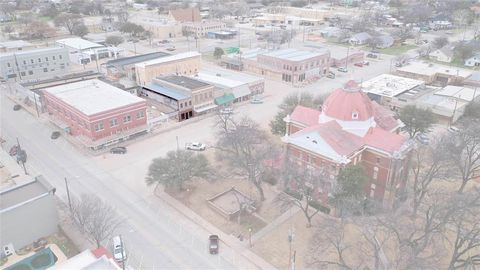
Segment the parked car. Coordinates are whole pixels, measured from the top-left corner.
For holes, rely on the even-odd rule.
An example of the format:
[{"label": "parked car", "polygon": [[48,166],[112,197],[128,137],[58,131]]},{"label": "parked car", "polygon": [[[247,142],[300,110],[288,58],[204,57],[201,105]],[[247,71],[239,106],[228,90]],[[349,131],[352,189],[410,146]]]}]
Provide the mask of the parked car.
[{"label": "parked car", "polygon": [[252,104],[262,104],[263,102],[263,101],[260,97],[256,96],[249,102]]},{"label": "parked car", "polygon": [[460,131],[461,130],[453,126],[452,126],[448,128],[448,131],[454,133],[456,133]]},{"label": "parked car", "polygon": [[18,155],[17,154],[19,148],[18,145],[15,145],[11,147],[9,151],[9,155],[12,156]]},{"label": "parked car", "polygon": [[369,66],[370,62],[369,64],[369,61],[365,61],[364,60],[363,65],[368,66]]},{"label": "parked car", "polygon": [[331,72],[329,72],[326,76],[326,77],[331,79],[335,79],[336,75],[335,73]]},{"label": "parked car", "polygon": [[174,47],[169,47],[165,49],[168,51],[174,51],[177,49]]},{"label": "parked car", "polygon": [[212,254],[218,254],[219,250],[219,236],[217,235],[210,235],[209,238],[209,253]]},{"label": "parked car", "polygon": [[206,150],[206,145],[202,143],[198,142],[189,142],[191,143],[187,143],[185,147],[187,150],[198,151],[202,151]]},{"label": "parked car", "polygon": [[344,72],[344,73],[348,72],[347,68],[343,67],[341,67],[337,69],[339,72]]},{"label": "parked car", "polygon": [[127,149],[128,148],[124,147],[118,146],[120,147],[115,147],[110,149],[110,153],[115,154],[126,154],[127,150]]},{"label": "parked car", "polygon": [[363,67],[363,62],[358,62],[360,63],[354,63],[354,66],[361,67]]},{"label": "parked car", "polygon": [[59,138],[61,134],[60,133],[59,131],[54,131],[53,133],[52,131],[51,138],[51,139],[55,139]]},{"label": "parked car", "polygon": [[13,107],[13,110],[16,111],[20,110],[22,108],[21,105],[17,104],[16,103]]},{"label": "parked car", "polygon": [[371,53],[370,53],[368,55],[367,53],[367,58],[370,58],[375,59],[379,57],[375,54]]},{"label": "parked car", "polygon": [[222,114],[232,114],[233,112],[233,108],[231,107],[226,107],[224,108],[223,108],[219,111],[221,115]]},{"label": "parked car", "polygon": [[112,238],[113,248],[113,253],[112,251],[115,260],[118,262],[123,262],[126,260],[127,256],[125,247],[123,242],[119,235]]}]

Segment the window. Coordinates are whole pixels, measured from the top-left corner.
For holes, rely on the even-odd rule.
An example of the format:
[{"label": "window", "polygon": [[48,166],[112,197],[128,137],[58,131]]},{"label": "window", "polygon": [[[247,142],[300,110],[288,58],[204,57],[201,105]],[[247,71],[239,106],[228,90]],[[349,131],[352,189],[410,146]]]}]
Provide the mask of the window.
[{"label": "window", "polygon": [[7,67],[11,67],[11,66],[10,62],[7,62]]},{"label": "window", "polygon": [[377,164],[380,163],[380,157],[379,159],[377,156],[376,161]]},{"label": "window", "polygon": [[56,57],[54,56],[51,57],[53,58],[51,59],[56,60]]},{"label": "window", "polygon": [[192,106],[192,101],[190,99],[189,104],[189,106]]},{"label": "window", "polygon": [[110,127],[114,127],[118,125],[117,119],[115,118],[113,119],[111,119],[110,122]]},{"label": "window", "polygon": [[62,55],[59,55],[59,59],[62,59]]},{"label": "window", "polygon": [[21,74],[21,76],[26,76],[26,73],[22,71]]},{"label": "window", "polygon": [[31,61],[32,65],[34,62],[34,60],[32,58]]},{"label": "window", "polygon": [[44,72],[48,72],[48,68],[44,68],[43,70]]},{"label": "window", "polygon": [[180,103],[180,108],[183,108],[183,103]]},{"label": "window", "polygon": [[145,118],[144,117],[144,111],[141,111],[137,112],[137,119]]},{"label": "window", "polygon": [[41,58],[38,58],[38,62],[41,63]]},{"label": "window", "polygon": [[45,61],[49,61],[48,57],[45,57]]},{"label": "window", "polygon": [[374,167],[373,179],[375,179],[375,181],[378,177],[378,167]]},{"label": "window", "polygon": [[126,117],[125,115],[123,119],[125,124],[126,123],[127,123],[131,121],[131,116],[130,115],[126,115]]},{"label": "window", "polygon": [[358,119],[358,112],[353,112],[352,115],[352,119],[354,120]]},{"label": "window", "polygon": [[23,64],[26,65],[27,64],[25,59],[24,61],[23,59]]},{"label": "window", "polygon": [[29,76],[30,75],[33,75],[33,71],[29,70],[31,71],[28,71]]},{"label": "window", "polygon": [[104,129],[103,123],[98,123],[96,124],[95,125],[95,130],[96,132],[100,131]]}]

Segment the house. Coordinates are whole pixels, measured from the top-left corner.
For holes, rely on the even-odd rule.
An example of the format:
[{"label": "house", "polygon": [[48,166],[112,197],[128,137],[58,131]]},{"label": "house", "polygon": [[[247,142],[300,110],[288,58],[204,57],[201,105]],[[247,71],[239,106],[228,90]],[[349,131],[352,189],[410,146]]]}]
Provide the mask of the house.
[{"label": "house", "polygon": [[194,75],[200,70],[201,62],[201,53],[194,51],[182,53],[158,58],[135,64],[136,80],[138,85],[144,86],[152,82],[153,79],[159,76],[169,75],[173,74],[180,75]]},{"label": "house", "polygon": [[373,38],[372,37],[371,35],[365,32],[363,32],[355,34],[348,39],[348,42],[352,45],[356,46],[361,45],[363,45],[367,43],[369,39]]},{"label": "house", "polygon": [[473,67],[480,66],[480,53],[476,53],[476,54],[469,58],[465,60],[465,61],[464,65],[469,67]]},{"label": "house", "polygon": [[[42,176],[37,176],[11,187],[1,190],[0,191],[0,245],[2,248],[7,245],[13,245],[14,250],[20,249],[43,237],[46,237],[57,232],[59,223],[57,209],[56,210],[55,188]],[[5,256],[4,252],[0,252],[1,257]]]},{"label": "house", "polygon": [[214,102],[214,98],[213,94],[214,90],[214,86],[196,79],[184,76],[171,75],[154,78],[151,84],[144,85],[140,91],[140,95],[148,98],[160,104],[164,107],[169,107],[170,109],[169,114],[176,114],[179,121],[187,120],[195,116],[203,114],[213,110],[218,106]]},{"label": "house", "polygon": [[68,49],[56,47],[38,49],[14,51],[6,53],[0,53],[0,78],[26,82],[28,81],[51,78],[64,75],[70,70],[69,57]]},{"label": "house", "polygon": [[447,45],[430,53],[429,58],[437,61],[442,62],[451,63],[453,59],[454,55],[454,53],[453,49],[451,45]]},{"label": "house", "polygon": [[[385,35],[380,35],[378,38],[379,43],[377,45],[378,48],[382,49],[391,47],[394,43],[394,38],[391,36],[387,34],[383,34]],[[368,40],[367,41],[368,43]]]},{"label": "house", "polygon": [[94,150],[143,134],[147,133],[147,117],[146,110],[147,106],[145,100],[106,83],[97,79],[92,79],[50,87],[43,89],[44,101],[47,110],[52,116],[51,120],[65,131],[66,133],[81,139],[85,146]]},{"label": "house", "polygon": [[325,204],[329,204],[329,197],[333,194],[336,183],[335,179],[340,170],[350,165],[361,165],[369,180],[365,188],[365,196],[387,207],[392,206],[404,190],[406,182],[406,167],[407,157],[412,146],[410,140],[397,132],[402,125],[393,117],[391,112],[375,102],[372,102],[354,81],[349,81],[345,86],[334,91],[325,101],[320,111],[301,106],[297,106],[293,112],[284,119],[286,123],[286,134],[282,139],[286,146],[286,156],[301,166],[310,166],[315,169],[322,170],[328,177],[317,184],[316,197]]}]

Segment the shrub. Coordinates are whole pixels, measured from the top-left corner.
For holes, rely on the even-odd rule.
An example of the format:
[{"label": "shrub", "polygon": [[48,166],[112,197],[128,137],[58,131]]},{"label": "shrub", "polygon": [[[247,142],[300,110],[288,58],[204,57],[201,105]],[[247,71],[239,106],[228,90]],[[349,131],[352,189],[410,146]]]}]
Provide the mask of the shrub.
[{"label": "shrub", "polygon": [[312,207],[326,214],[329,214],[331,210],[330,208],[323,205],[319,202],[317,201],[309,201],[308,204]]},{"label": "shrub", "polygon": [[289,195],[293,197],[298,200],[302,200],[303,196],[304,195],[296,191],[292,190],[288,188],[287,187],[284,192]]}]

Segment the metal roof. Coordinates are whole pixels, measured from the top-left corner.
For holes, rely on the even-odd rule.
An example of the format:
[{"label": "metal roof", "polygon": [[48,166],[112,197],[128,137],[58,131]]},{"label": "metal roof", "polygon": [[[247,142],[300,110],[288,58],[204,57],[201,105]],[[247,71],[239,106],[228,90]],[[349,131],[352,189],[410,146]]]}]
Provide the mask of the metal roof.
[{"label": "metal roof", "polygon": [[190,52],[181,53],[164,57],[139,63],[137,65],[141,67],[142,67],[159,64],[169,62],[195,57],[199,57],[201,56],[200,52],[192,51]]},{"label": "metal roof", "polygon": [[138,63],[147,61],[151,60],[168,56],[170,56],[170,54],[162,52],[153,52],[155,53],[151,53],[135,56],[121,58],[107,61],[106,64],[107,66],[110,65],[117,67],[124,67],[122,66]]},{"label": "metal roof", "polygon": [[302,51],[294,49],[284,49],[282,50],[278,50],[266,53],[263,54],[263,55],[277,58],[292,61],[300,61],[324,55],[322,53],[316,52]]},{"label": "metal roof", "polygon": [[158,84],[153,83],[147,85],[143,87],[145,89],[174,99],[178,101],[178,100],[182,100],[186,99],[190,97],[191,96],[179,90],[164,87]]},{"label": "metal roof", "polygon": [[190,78],[190,77],[174,75],[167,75],[169,76],[159,77],[156,79],[168,82],[172,84],[178,85],[188,89],[193,90],[205,87],[210,86],[210,84],[194,79]]},{"label": "metal roof", "polygon": [[80,50],[84,50],[88,49],[106,47],[102,45],[97,43],[96,43],[80,38],[68,38],[64,39],[61,39],[56,41],[57,44],[59,44]]}]

